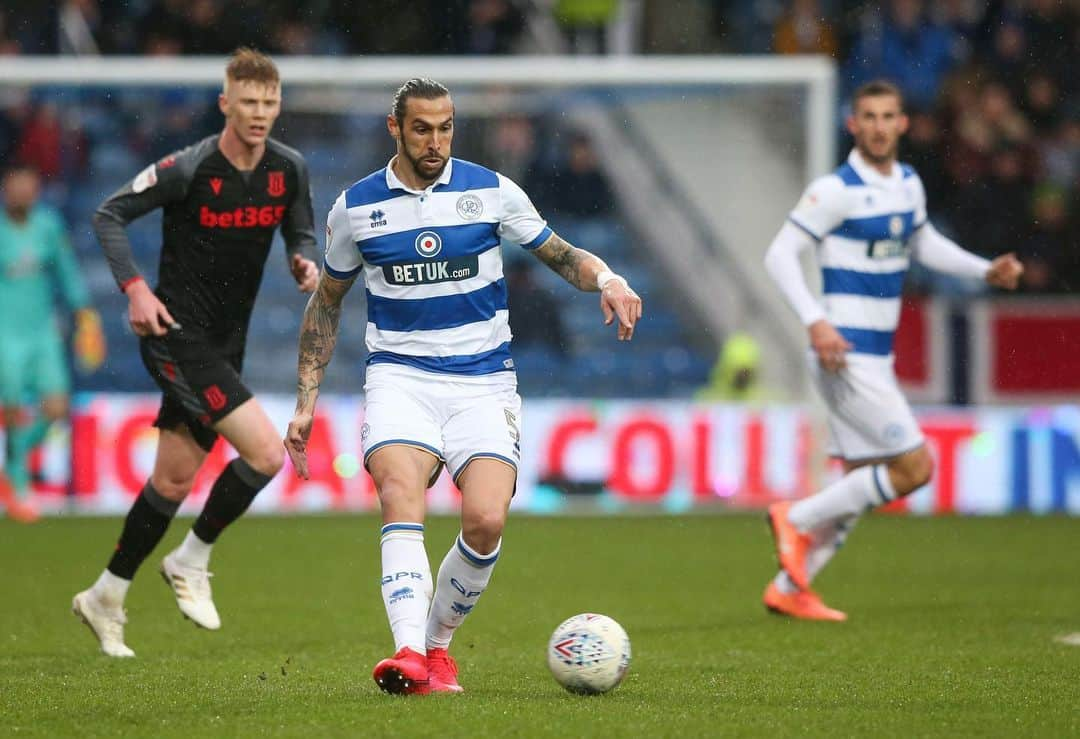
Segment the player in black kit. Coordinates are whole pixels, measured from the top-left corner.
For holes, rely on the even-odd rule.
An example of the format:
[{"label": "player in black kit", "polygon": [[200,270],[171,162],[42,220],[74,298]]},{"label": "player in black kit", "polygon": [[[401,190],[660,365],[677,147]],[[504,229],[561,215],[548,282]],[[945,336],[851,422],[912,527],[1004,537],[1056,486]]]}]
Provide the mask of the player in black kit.
[{"label": "player in black kit", "polygon": [[[239,454],[215,481],[202,512],[180,546],[164,557],[159,570],[174,592],[180,611],[200,627],[217,630],[221,622],[212,600],[207,569],[212,546],[223,529],[241,515],[283,464],[283,447],[269,417],[240,379],[247,327],[275,229],[280,225],[286,244],[290,270],[301,291],[310,292],[317,282],[317,265],[302,254],[316,246],[308,172],[301,154],[269,138],[281,102],[279,74],[272,60],[256,51],[239,49],[227,65],[219,106],[225,117],[224,130],[146,168],[99,207],[93,224],[119,287],[129,298],[129,322],[140,339],[141,357],[164,394],[155,424],[161,431],[152,475],[129,511],[120,539],[105,571],[92,587],[74,596],[73,609],[96,635],[105,654],[116,657],[135,656],[123,641],[124,597],[137,569],[161,539],[219,433]],[[164,211],[158,287],[152,292],[138,272],[125,231],[125,225],[157,207]]]}]

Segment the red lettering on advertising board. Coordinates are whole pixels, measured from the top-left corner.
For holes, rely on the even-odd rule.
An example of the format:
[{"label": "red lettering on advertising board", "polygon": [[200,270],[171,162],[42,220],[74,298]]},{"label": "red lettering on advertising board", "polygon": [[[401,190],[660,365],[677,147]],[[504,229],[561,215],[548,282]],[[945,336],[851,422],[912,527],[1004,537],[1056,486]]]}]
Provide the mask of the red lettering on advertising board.
[{"label": "red lettering on advertising board", "polygon": [[[612,450],[613,459],[611,476],[608,482],[610,488],[627,497],[651,502],[663,496],[670,488],[673,482],[675,463],[674,445],[667,426],[662,422],[650,416],[630,420],[617,431]],[[653,471],[651,478],[638,479],[632,471],[632,460],[643,444],[651,445],[655,464],[650,466]]]},{"label": "red lettering on advertising board", "polygon": [[957,471],[957,455],[959,446],[974,436],[975,429],[971,422],[958,421],[931,421],[922,423],[923,431],[936,453],[936,462],[935,483],[936,487],[935,504],[935,512],[942,513],[955,512]]},{"label": "red lettering on advertising board", "polygon": [[146,476],[134,467],[135,458],[134,449],[136,442],[151,426],[156,417],[156,413],[148,412],[136,412],[126,417],[116,430],[113,441],[114,459],[114,470],[116,478],[125,493],[132,497],[138,495],[146,481]]},{"label": "red lettering on advertising board", "polygon": [[282,497],[285,504],[294,504],[298,493],[306,484],[322,484],[331,493],[331,508],[342,508],[345,504],[345,493],[343,480],[334,469],[334,461],[337,456],[330,425],[324,416],[316,415],[313,420],[311,431],[306,448],[310,479],[305,480],[290,472],[286,477],[287,482]]},{"label": "red lettering on advertising board", "polygon": [[565,474],[564,462],[568,448],[575,437],[594,433],[597,429],[597,421],[593,416],[577,415],[568,417],[553,428],[550,433],[546,457],[546,477],[555,478],[563,478]]}]

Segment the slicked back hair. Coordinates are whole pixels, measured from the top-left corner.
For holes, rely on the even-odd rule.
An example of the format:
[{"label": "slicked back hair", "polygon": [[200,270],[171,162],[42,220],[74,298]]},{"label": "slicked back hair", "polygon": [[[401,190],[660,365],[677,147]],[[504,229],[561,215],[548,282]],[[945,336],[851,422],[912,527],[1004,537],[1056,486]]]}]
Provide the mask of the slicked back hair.
[{"label": "slicked back hair", "polygon": [[869,97],[893,96],[898,100],[901,112],[904,112],[904,100],[903,95],[899,87],[892,83],[886,80],[878,79],[863,84],[854,91],[852,98],[852,111],[857,110],[858,104],[861,99]]},{"label": "slicked back hair", "polygon": [[433,100],[451,95],[448,88],[437,81],[427,78],[412,78],[401,85],[395,93],[393,98],[392,113],[398,124],[399,128],[404,128],[406,105],[409,98],[417,98],[429,100]]}]

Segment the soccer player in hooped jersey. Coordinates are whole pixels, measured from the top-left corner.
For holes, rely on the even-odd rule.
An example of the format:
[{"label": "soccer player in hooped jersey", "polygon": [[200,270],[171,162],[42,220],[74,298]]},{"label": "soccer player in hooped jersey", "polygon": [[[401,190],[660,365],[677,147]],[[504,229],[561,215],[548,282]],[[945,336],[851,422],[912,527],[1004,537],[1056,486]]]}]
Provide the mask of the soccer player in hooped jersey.
[{"label": "soccer player in hooped jersey", "polygon": [[[119,286],[129,299],[129,322],[140,339],[141,358],[164,395],[155,424],[160,432],[153,471],[130,510],[108,565],[91,588],[75,595],[72,609],[93,631],[106,655],[117,657],[135,656],[123,640],[124,599],[137,569],[160,541],[218,436],[224,436],[239,454],[215,480],[203,510],[180,546],[164,557],[159,568],[182,613],[200,627],[215,630],[222,625],[210,590],[208,566],[212,548],[222,531],[242,514],[285,461],[276,428],[240,377],[249,320],[275,230],[281,225],[291,273],[300,290],[311,293],[317,281],[318,266],[302,254],[316,247],[308,171],[301,154],[268,137],[281,108],[279,71],[269,57],[249,49],[239,49],[227,65],[219,106],[225,117],[225,129],[147,168],[103,203],[94,216],[94,228]],[[137,269],[124,228],[129,222],[157,208],[163,209],[163,231],[158,286],[152,291]]]},{"label": "soccer player in hooped jersey", "polygon": [[[387,123],[397,149],[388,165],[344,190],[329,213],[324,269],[304,316],[300,335],[297,406],[284,441],[299,476],[308,477],[305,448],[323,375],[334,349],[343,296],[362,272],[367,290],[367,359],[363,440],[365,464],[375,481],[382,509],[382,594],[395,644],[395,655],[376,664],[373,677],[382,690],[393,693],[461,692],[456,665],[447,652],[453,635],[485,591],[501,548],[502,534],[515,484],[522,420],[510,343],[500,239],[517,242],[580,290],[598,292],[606,323],[618,322],[617,338],[630,341],[643,308],[640,298],[596,256],[572,246],[551,231],[519,187],[499,173],[451,156],[455,109],[445,86],[427,79],[411,79],[397,91]],[[445,556],[433,583],[424,541],[425,492],[445,464],[462,493],[461,531]]]},{"label": "soccer player in hooped jersey", "polygon": [[[911,257],[929,268],[954,275],[982,279],[993,286],[1015,290],[1024,268],[1011,253],[987,261],[960,248],[928,223],[924,188],[915,170],[897,161],[898,140],[908,127],[900,91],[887,81],[867,83],[855,92],[847,125],[856,145],[843,166],[812,183],[767,251],[765,267],[809,332],[811,372],[828,408],[833,454],[843,460],[845,476],[816,494],[797,502],[781,502],[770,505],[769,516],[781,569],[764,593],[764,605],[771,611],[798,618],[843,621],[847,615],[826,605],[810,588],[811,581],[831,559],[863,512],[910,494],[930,481],[934,465],[914,416],[899,389],[893,368],[893,337],[899,317],[902,282]],[[808,289],[799,264],[799,252],[815,246],[823,278],[823,297],[819,302]]]}]

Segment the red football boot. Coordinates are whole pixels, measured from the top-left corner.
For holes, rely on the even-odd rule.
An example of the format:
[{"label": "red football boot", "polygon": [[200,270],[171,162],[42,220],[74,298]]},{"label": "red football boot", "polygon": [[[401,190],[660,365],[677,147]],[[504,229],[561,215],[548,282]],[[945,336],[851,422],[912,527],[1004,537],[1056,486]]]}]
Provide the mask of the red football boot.
[{"label": "red football boot", "polygon": [[800,590],[809,590],[809,581],[806,570],[806,555],[812,544],[811,537],[797,530],[787,516],[792,503],[788,501],[771,504],[768,509],[768,519],[773,535],[780,567],[785,570]]},{"label": "red football boot", "polygon": [[763,596],[763,603],[768,610],[774,613],[798,619],[842,622],[847,620],[847,615],[843,612],[826,606],[819,596],[812,591],[800,591],[793,593],[782,593],[775,583],[770,583]]},{"label": "red football boot", "polygon": [[427,694],[431,692],[427,660],[425,656],[416,652],[408,647],[403,647],[392,657],[381,661],[374,667],[373,678],[383,691],[393,694]]},{"label": "red football boot", "polygon": [[459,693],[465,691],[457,682],[458,669],[454,659],[450,657],[446,649],[436,648],[428,648],[427,653],[427,658],[430,682],[430,691],[435,692]]}]

